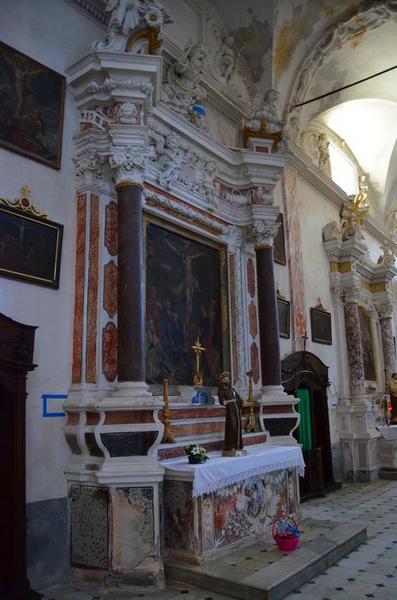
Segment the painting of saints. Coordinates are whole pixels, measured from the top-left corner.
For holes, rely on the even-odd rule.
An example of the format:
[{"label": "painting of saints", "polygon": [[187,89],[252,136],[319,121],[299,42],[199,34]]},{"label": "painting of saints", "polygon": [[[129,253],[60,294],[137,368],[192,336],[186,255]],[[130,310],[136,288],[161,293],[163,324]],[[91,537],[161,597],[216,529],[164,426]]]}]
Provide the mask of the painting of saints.
[{"label": "painting of saints", "polygon": [[364,376],[366,381],[377,381],[375,359],[373,344],[371,317],[370,313],[360,306],[358,307],[359,317],[360,329],[364,368]]},{"label": "painting of saints", "polygon": [[168,377],[173,384],[192,385],[195,360],[192,348],[198,335],[206,350],[202,357],[202,372],[205,385],[214,385],[222,368],[225,354],[224,341],[225,325],[222,321],[222,312],[221,308],[223,279],[219,248],[202,243],[195,238],[191,239],[153,223],[148,223],[146,237],[147,256],[146,301],[146,379],[148,383],[160,383],[164,377]]}]

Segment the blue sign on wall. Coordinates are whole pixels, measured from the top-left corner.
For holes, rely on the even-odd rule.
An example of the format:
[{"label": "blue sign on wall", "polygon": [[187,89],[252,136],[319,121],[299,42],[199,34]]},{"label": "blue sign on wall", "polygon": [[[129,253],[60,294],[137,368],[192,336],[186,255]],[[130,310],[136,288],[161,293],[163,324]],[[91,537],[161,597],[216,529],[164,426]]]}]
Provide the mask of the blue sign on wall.
[{"label": "blue sign on wall", "polygon": [[52,410],[48,405],[48,401],[53,400],[67,400],[67,394],[44,394],[41,396],[42,400],[42,414],[43,418],[52,417],[65,417],[65,411],[56,411]]}]

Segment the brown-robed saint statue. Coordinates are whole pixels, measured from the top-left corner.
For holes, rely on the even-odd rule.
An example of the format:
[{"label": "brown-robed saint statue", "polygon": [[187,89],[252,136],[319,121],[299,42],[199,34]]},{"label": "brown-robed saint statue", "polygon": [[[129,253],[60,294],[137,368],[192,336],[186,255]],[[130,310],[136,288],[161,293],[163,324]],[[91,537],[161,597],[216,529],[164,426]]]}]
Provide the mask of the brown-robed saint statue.
[{"label": "brown-robed saint statue", "polygon": [[243,447],[241,417],[241,410],[243,402],[237,391],[231,387],[229,372],[224,372],[219,376],[218,391],[218,397],[220,404],[224,406],[226,410],[224,448],[221,455],[230,457],[237,456],[241,456],[247,454]]}]

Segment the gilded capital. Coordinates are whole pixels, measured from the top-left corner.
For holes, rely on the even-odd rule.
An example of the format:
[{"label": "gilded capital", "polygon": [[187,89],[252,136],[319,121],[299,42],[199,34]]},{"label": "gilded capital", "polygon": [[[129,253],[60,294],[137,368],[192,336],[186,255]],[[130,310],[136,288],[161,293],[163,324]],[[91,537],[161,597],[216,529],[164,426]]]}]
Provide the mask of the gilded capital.
[{"label": "gilded capital", "polygon": [[255,249],[258,249],[266,247],[272,247],[279,228],[281,223],[278,223],[273,220],[267,220],[256,220],[248,226],[247,233],[247,239],[253,242]]}]

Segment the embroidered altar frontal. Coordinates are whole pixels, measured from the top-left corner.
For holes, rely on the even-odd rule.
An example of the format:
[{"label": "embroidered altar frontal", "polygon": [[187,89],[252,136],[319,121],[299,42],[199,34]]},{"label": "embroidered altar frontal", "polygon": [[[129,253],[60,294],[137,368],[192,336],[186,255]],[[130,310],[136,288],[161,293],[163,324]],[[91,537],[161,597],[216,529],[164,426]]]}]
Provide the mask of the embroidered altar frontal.
[{"label": "embroidered altar frontal", "polygon": [[[199,563],[227,548],[247,541],[270,530],[274,515],[280,512],[298,516],[299,500],[298,472],[302,472],[303,461],[299,458],[300,448],[295,447],[296,455],[289,466],[274,463],[273,469],[268,458],[275,453],[275,447],[264,450],[254,452],[253,459],[262,453],[265,463],[261,470],[258,464],[252,469],[243,464],[250,457],[218,458],[215,452],[208,464],[196,467],[186,464],[184,469],[181,461],[162,461],[166,468],[164,484],[164,546],[167,557]],[[195,482],[197,472],[203,473],[206,467],[210,468],[213,459],[213,472],[220,472],[230,467],[229,479],[220,477],[217,488],[209,482],[211,475],[205,478],[208,482],[202,489],[212,490],[197,494],[198,487]],[[283,460],[283,451],[288,452],[291,448],[280,448],[279,462]],[[237,476],[237,465],[241,465],[240,476]]]}]

